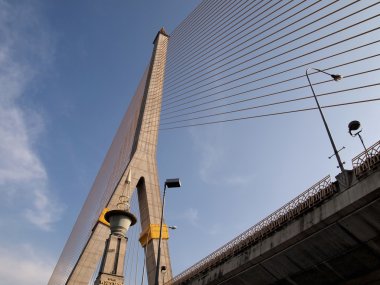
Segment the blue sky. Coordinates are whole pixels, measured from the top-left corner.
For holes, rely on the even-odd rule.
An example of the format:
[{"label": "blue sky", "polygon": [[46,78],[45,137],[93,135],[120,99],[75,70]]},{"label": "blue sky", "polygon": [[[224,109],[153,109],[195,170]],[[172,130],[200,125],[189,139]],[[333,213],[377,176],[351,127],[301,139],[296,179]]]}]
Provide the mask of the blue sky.
[{"label": "blue sky", "polygon": [[[18,1],[0,0],[0,188],[3,202],[0,212],[0,279],[7,284],[46,284],[124,113],[150,58],[153,38],[163,25],[169,33],[201,2],[196,0],[128,1]],[[316,111],[282,117],[272,117],[235,123],[161,132],[159,139],[158,162],[161,184],[166,178],[181,177],[183,188],[167,193],[166,223],[178,225],[178,229],[171,234],[170,247],[174,272],[177,274],[257,222],[328,174],[337,175],[336,162],[327,158],[332,152],[320,118]],[[347,168],[351,168],[351,158],[362,151],[360,143],[347,134],[347,123],[354,119],[362,121],[364,138],[369,146],[379,139],[379,103],[373,103],[326,110],[326,116],[339,149],[343,145],[347,148],[341,152]],[[350,87],[344,80],[336,84]],[[338,70],[343,73],[351,70]]]}]

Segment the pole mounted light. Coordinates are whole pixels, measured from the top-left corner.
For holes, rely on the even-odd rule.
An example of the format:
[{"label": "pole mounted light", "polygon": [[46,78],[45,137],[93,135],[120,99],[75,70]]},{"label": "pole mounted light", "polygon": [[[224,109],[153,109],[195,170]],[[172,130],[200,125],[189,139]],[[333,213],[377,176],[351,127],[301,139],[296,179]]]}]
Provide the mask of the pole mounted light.
[{"label": "pole mounted light", "polygon": [[[359,121],[353,120],[355,121],[351,121],[348,125],[349,133],[352,137],[354,137],[359,134],[362,130],[360,129],[359,131],[359,129],[361,125]],[[352,132],[354,131],[358,131],[358,132],[353,134]]]},{"label": "pole mounted light", "polygon": [[308,71],[313,70],[329,75],[334,81],[338,81],[342,79],[343,77],[342,75],[336,74],[331,74],[323,70],[318,69],[314,68],[308,68],[306,71],[306,76],[307,78],[315,100],[322,119],[331,144],[340,169],[343,174],[345,170],[342,162],[335,144],[330,131],[323,113],[318,100],[311,82],[309,76]]},{"label": "pole mounted light", "polygon": [[107,212],[104,216],[105,220],[110,223],[110,230],[111,232],[106,242],[100,266],[98,275],[93,285],[106,284],[111,276],[114,281],[114,284],[124,284],[124,269],[125,249],[127,245],[127,230],[136,223],[137,219],[133,214],[126,210],[116,209]]},{"label": "pole mounted light", "polygon": [[[356,120],[355,120],[353,121],[352,121],[348,124],[349,134],[353,137],[359,136],[361,142],[364,148],[366,154],[367,156],[367,149],[365,145],[361,135],[360,134],[362,131],[360,122]],[[356,133],[353,133],[354,132]]]},{"label": "pole mounted light", "polygon": [[164,187],[171,188],[177,188],[181,187],[181,183],[179,179],[177,178],[173,179],[167,179],[165,182],[165,183]]},{"label": "pole mounted light", "polygon": [[[161,248],[162,232],[163,224],[164,208],[165,204],[166,188],[177,188],[181,187],[181,183],[179,178],[174,178],[176,179],[166,179],[164,186],[163,197],[161,213],[160,227],[159,240],[158,247],[157,260],[155,276],[155,283],[153,284],[158,285],[159,283],[160,261],[161,253]],[[165,268],[165,273],[166,271],[166,266]],[[173,227],[173,229],[175,228],[177,227]]]},{"label": "pole mounted light", "polygon": [[328,75],[335,81],[339,81],[343,79],[343,76],[339,74],[331,74],[323,70],[315,68],[308,68],[306,72],[309,72],[307,71],[312,69],[317,71]]},{"label": "pole mounted light", "polygon": [[161,266],[162,281],[162,284],[164,284],[165,278],[166,272],[167,274],[167,269],[165,265]]}]

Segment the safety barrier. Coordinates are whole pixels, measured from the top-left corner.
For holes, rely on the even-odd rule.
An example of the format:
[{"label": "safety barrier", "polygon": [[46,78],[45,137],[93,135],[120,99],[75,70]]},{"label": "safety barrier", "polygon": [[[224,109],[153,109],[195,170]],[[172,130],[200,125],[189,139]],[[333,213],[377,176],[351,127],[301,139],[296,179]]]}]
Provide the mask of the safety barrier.
[{"label": "safety barrier", "polygon": [[379,141],[352,159],[352,163],[354,172],[357,178],[361,178],[364,175],[372,168],[377,167],[380,163],[380,141]]}]

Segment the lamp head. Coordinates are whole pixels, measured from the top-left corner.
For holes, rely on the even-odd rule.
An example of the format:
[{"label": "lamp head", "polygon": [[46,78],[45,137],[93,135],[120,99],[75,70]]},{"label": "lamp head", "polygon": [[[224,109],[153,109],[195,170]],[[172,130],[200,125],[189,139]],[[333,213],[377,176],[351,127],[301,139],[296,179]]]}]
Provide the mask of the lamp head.
[{"label": "lamp head", "polygon": [[359,121],[355,120],[353,121],[352,121],[348,124],[349,134],[352,136],[354,136],[358,133],[354,134],[351,132],[355,131],[358,131],[360,127],[361,126]]},{"label": "lamp head", "polygon": [[135,216],[131,213],[124,210],[115,209],[115,210],[108,211],[105,215],[105,220],[110,223],[110,226],[111,234],[126,237],[127,232],[130,226],[133,226],[136,222],[137,220]]},{"label": "lamp head", "polygon": [[331,74],[331,78],[332,77],[334,81],[339,81],[343,79],[343,76],[339,74]]},{"label": "lamp head", "polygon": [[164,265],[162,266],[161,267],[161,271],[164,275],[166,273],[167,269],[168,268]]},{"label": "lamp head", "polygon": [[165,186],[168,188],[177,188],[181,187],[181,183],[179,179],[180,178],[177,178],[173,179],[167,179],[165,182]]}]

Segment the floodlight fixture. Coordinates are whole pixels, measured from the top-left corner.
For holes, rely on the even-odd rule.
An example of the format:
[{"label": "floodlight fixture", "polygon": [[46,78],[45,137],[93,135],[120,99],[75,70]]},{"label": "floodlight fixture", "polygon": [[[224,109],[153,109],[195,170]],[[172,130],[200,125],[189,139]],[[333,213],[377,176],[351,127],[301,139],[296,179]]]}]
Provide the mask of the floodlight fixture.
[{"label": "floodlight fixture", "polygon": [[165,183],[165,187],[170,188],[177,188],[181,187],[181,183],[179,178],[175,178],[173,179],[166,179]]}]

